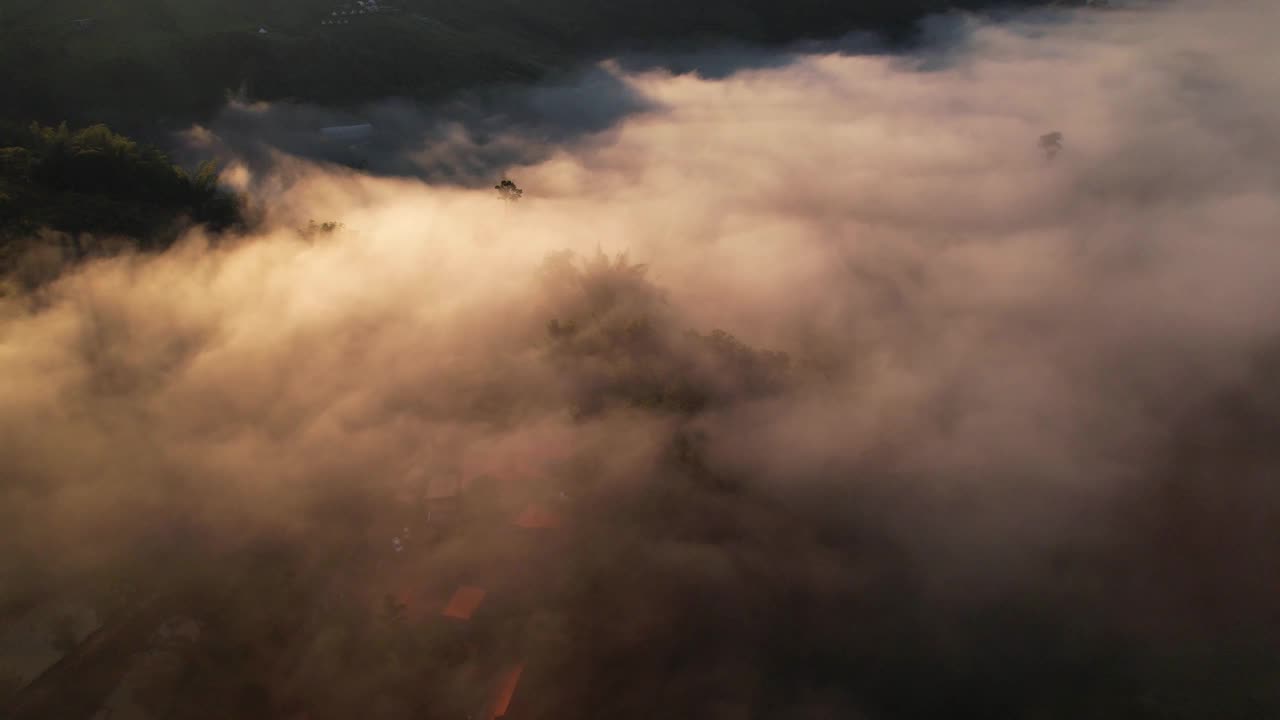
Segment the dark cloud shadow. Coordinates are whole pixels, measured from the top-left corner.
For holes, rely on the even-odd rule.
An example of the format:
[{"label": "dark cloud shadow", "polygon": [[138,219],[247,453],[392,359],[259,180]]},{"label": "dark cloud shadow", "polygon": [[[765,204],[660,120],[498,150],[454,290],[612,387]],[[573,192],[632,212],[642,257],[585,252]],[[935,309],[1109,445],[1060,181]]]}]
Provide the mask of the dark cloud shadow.
[{"label": "dark cloud shadow", "polygon": [[[235,160],[260,173],[275,167],[279,153],[346,167],[376,175],[410,177],[468,187],[484,187],[508,167],[537,163],[561,147],[607,141],[607,133],[631,115],[660,110],[659,104],[627,83],[623,76],[654,71],[721,81],[743,72],[782,69],[812,54],[901,55],[904,68],[928,69],[934,54],[965,51],[968,17],[956,15],[929,19],[920,25],[921,33],[910,40],[861,31],[830,39],[797,41],[779,48],[727,43],[710,48],[631,52],[567,72],[537,86],[504,85],[466,91],[445,102],[426,104],[407,98],[389,98],[352,109],[303,103],[231,100],[209,123],[182,136],[176,155],[190,164],[213,153],[225,161]],[[326,133],[329,128],[350,128],[351,132]]]},{"label": "dark cloud shadow", "polygon": [[[599,65],[562,76],[557,81],[533,87],[505,86],[464,93],[445,103],[426,105],[397,97],[350,110],[303,104],[230,102],[208,126],[187,133],[182,144],[190,158],[214,152],[226,159],[234,157],[256,171],[273,167],[279,153],[355,168],[376,175],[412,177],[463,186],[485,186],[506,167],[540,161],[559,145],[590,143],[628,117],[657,109],[653,102],[641,96],[613,71]],[[350,132],[325,132],[330,128],[350,128]]]}]

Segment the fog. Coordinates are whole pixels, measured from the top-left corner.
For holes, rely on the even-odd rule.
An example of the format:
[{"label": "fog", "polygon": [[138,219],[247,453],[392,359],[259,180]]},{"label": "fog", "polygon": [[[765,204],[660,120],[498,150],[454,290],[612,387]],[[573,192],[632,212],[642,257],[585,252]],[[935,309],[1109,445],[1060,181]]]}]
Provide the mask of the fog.
[{"label": "fog", "polygon": [[[565,602],[566,643],[523,635],[525,657],[561,672],[529,681],[539,709],[565,717],[937,717],[948,710],[990,717],[1079,717],[1083,713],[1264,717],[1275,705],[1276,586],[1280,396],[1277,359],[1280,249],[1280,50],[1271,37],[1280,6],[1252,1],[1171,3],[1105,12],[1046,11],[987,23],[956,16],[935,20],[932,43],[911,54],[802,53],[708,76],[608,63],[584,75],[581,86],[520,94],[511,116],[540,96],[567,119],[535,134],[457,123],[398,143],[402,176],[377,176],[329,164],[287,143],[231,164],[223,180],[247,193],[262,223],[250,236],[213,242],[197,231],[165,254],[93,260],[30,295],[0,300],[0,466],[4,466],[5,589],[13,598],[111,568],[163,546],[227,549],[280,534],[307,545],[337,532],[316,498],[454,488],[490,476],[514,499],[568,493],[563,546],[530,562],[606,588]],[[428,571],[453,579],[494,547],[455,541],[424,554]],[[235,151],[227,119],[190,133],[203,146]],[[706,336],[718,328],[760,353],[742,361]],[[508,176],[526,191],[519,203],[503,203],[488,186]],[[598,252],[647,265],[646,275],[599,261]],[[371,520],[373,542],[384,545],[399,522]],[[1050,159],[1036,142],[1056,130],[1064,147]],[[342,223],[335,232],[300,232],[310,221]]]}]

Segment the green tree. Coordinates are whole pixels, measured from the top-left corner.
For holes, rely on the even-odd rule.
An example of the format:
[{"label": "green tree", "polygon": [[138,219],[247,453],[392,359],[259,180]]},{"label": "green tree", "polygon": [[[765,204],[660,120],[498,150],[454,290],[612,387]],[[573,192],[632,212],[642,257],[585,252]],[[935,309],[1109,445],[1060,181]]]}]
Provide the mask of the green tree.
[{"label": "green tree", "polygon": [[21,182],[28,180],[30,175],[32,158],[30,150],[23,147],[5,147],[0,149],[0,178]]},{"label": "green tree", "polygon": [[133,237],[141,247],[163,249],[178,235],[174,230],[180,220],[189,219],[218,230],[236,225],[240,219],[238,199],[218,187],[218,165],[208,161],[190,173],[177,166],[159,149],[138,143],[99,124],[72,131],[65,123],[52,127],[35,124],[24,126],[0,124],[0,192],[9,198],[0,211],[0,238],[29,238],[42,228],[78,234],[87,233]]}]

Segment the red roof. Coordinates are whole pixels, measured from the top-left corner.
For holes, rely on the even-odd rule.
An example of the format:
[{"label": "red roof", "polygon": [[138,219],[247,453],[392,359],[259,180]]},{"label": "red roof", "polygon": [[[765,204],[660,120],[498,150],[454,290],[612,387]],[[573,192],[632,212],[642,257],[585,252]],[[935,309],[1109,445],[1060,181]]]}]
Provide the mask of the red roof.
[{"label": "red roof", "polygon": [[517,519],[516,524],[520,527],[530,529],[550,529],[559,527],[560,523],[559,517],[537,504],[529,504]]},{"label": "red roof", "polygon": [[470,619],[485,597],[486,591],[482,588],[471,586],[462,586],[454,594],[442,612],[443,616],[465,620]]},{"label": "red roof", "polygon": [[500,678],[493,697],[490,709],[486,716],[486,720],[493,720],[504,717],[508,710],[519,683],[520,677],[525,665],[522,663],[506,671]]}]

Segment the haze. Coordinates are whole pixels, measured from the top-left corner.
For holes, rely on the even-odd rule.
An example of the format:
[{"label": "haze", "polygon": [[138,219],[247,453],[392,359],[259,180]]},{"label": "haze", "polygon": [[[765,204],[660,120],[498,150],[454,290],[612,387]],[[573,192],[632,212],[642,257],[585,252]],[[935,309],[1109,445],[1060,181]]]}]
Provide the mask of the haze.
[{"label": "haze", "polygon": [[[191,618],[200,638],[176,656],[164,706],[129,700],[144,717],[468,718],[517,676],[507,718],[1266,718],[1278,709],[1279,422],[1280,112],[1280,8],[1267,1],[1178,1],[1104,11],[1049,9],[984,20],[956,15],[931,18],[915,51],[860,54],[862,38],[815,51],[735,51],[732,71],[684,74],[613,60],[547,86],[497,93],[485,102],[539,118],[508,125],[412,104],[369,105],[405,127],[362,172],[297,141],[288,117],[338,112],[319,107],[234,105],[183,134],[183,152],[221,155],[221,184],[244,195],[252,221],[241,234],[190,229],[172,249],[66,263],[46,252],[26,256],[0,305],[1,600],[14,609],[125,584],[165,605],[155,618]],[[13,717],[93,717],[121,696],[61,689],[14,694]],[[444,621],[438,612],[460,586],[484,589],[475,618]],[[466,499],[448,529],[427,512],[440,496]],[[509,177],[525,194],[504,203],[491,186]]]}]

